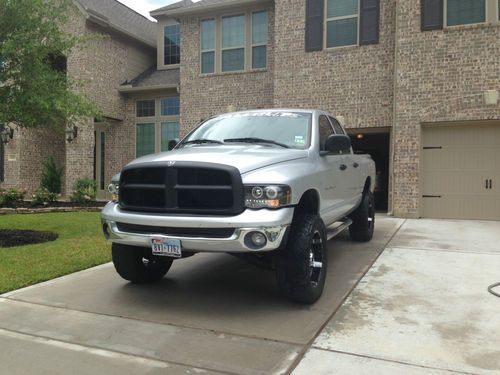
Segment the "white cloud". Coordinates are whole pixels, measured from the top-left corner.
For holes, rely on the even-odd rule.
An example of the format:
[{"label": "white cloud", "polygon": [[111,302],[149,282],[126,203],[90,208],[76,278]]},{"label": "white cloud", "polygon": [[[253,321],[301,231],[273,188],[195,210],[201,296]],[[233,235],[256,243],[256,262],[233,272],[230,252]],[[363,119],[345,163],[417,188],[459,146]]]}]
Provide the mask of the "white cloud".
[{"label": "white cloud", "polygon": [[152,20],[155,20],[148,15],[152,10],[160,8],[178,1],[179,0],[117,0],[132,9]]}]

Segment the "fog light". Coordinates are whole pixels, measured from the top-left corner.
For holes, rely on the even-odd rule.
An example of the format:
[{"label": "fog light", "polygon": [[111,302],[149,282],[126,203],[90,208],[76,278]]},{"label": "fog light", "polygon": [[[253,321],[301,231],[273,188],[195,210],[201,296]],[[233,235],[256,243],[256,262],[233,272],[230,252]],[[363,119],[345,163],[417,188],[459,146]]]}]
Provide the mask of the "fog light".
[{"label": "fog light", "polygon": [[265,245],[267,241],[265,235],[259,232],[254,232],[251,236],[252,243],[258,247],[261,247]]},{"label": "fog light", "polygon": [[258,232],[251,232],[246,235],[245,239],[245,243],[248,248],[257,250],[263,248],[267,243],[267,238],[264,233]]}]

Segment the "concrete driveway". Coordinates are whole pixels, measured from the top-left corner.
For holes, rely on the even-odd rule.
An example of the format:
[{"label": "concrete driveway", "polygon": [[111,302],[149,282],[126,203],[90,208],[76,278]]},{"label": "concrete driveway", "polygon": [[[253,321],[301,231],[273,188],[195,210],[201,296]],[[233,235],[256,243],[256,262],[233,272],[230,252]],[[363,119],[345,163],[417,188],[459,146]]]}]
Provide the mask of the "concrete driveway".
[{"label": "concrete driveway", "polygon": [[378,216],[375,239],[367,244],[351,243],[345,234],[329,242],[329,272],[326,289],[321,300],[313,306],[303,306],[287,302],[276,291],[273,272],[256,268],[231,256],[223,254],[212,255],[200,254],[188,259],[176,262],[167,276],[161,283],[151,286],[140,286],[127,283],[118,277],[111,263],[52,281],[0,296],[0,374],[139,374],[178,374],[221,373],[256,374],[286,373],[295,367],[322,329],[401,226],[404,220]]}]

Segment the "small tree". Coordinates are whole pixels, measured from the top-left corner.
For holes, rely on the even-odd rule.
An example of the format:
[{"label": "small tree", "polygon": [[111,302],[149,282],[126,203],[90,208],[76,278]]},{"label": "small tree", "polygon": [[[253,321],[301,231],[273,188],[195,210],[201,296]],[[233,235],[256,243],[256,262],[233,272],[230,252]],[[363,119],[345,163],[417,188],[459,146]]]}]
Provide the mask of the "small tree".
[{"label": "small tree", "polygon": [[60,194],[61,192],[61,183],[63,171],[63,167],[58,167],[53,157],[50,157],[44,162],[43,167],[41,183],[41,188],[46,189],[49,193]]},{"label": "small tree", "polygon": [[73,6],[70,0],[0,0],[0,122],[8,123],[12,122],[22,127],[31,128],[53,127],[61,129],[64,124],[82,116],[93,117],[97,115],[96,107],[88,101],[76,90],[81,83],[72,80],[66,76],[65,56],[75,47],[83,42],[84,38],[65,33],[61,28],[67,21]]}]

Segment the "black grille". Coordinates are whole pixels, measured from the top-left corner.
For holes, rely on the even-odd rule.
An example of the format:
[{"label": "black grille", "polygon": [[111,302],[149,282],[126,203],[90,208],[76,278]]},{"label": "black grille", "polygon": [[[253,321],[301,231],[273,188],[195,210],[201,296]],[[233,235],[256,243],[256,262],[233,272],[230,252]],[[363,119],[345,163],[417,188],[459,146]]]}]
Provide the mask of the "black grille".
[{"label": "black grille", "polygon": [[117,226],[120,231],[128,233],[145,234],[160,234],[181,237],[187,237],[224,238],[229,238],[234,234],[235,228],[181,228],[165,227],[147,226],[122,223],[117,223]]},{"label": "black grille", "polygon": [[134,165],[126,168],[121,172],[120,187],[120,204],[121,208],[128,211],[214,215],[235,215],[243,212],[244,193],[239,171],[235,168],[223,165],[208,163],[177,162],[173,165],[158,165],[158,163]]}]

